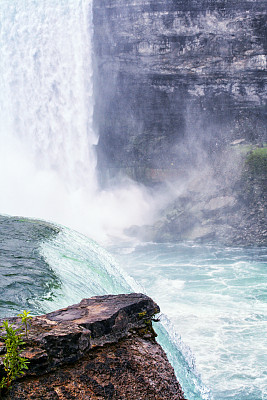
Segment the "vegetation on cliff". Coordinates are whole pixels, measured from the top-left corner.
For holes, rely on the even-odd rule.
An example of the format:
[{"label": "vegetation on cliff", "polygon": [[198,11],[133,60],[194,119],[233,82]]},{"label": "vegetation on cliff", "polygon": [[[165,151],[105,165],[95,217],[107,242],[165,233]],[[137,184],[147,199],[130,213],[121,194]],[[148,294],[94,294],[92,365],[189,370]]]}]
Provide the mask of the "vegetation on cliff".
[{"label": "vegetation on cliff", "polygon": [[266,178],[267,174],[267,146],[263,147],[260,147],[253,150],[247,155],[245,163],[245,171],[250,174],[255,176],[255,175],[259,178]]},{"label": "vegetation on cliff", "polygon": [[[28,330],[29,320],[32,319],[29,312],[24,310],[21,314],[17,316],[21,318],[21,325],[17,328],[6,320],[1,326],[5,332],[2,338],[4,342],[5,354],[1,356],[3,359],[4,374],[0,382],[0,392],[3,390],[9,390],[14,380],[24,375],[28,367],[29,362],[27,358],[20,356],[23,350],[23,346],[26,344],[23,339],[23,335],[22,330],[25,329],[26,338],[28,338]],[[0,372],[0,378],[1,376],[1,370]]]}]

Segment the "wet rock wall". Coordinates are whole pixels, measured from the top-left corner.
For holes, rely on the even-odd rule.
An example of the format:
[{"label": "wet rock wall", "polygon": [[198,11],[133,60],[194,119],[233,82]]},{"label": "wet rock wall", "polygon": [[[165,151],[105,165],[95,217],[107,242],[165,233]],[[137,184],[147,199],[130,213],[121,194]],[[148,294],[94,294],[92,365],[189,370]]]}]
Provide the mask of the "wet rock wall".
[{"label": "wet rock wall", "polygon": [[233,140],[244,138],[247,142],[260,142],[266,140],[266,93],[267,5],[265,1],[253,0],[208,0],[191,1],[171,0],[158,1],[146,0],[96,0],[94,6],[95,96],[95,125],[99,135],[99,143],[97,147],[98,167],[102,176],[107,178],[122,170],[138,181],[160,181],[170,174],[180,172],[203,158],[202,149],[209,158]]}]

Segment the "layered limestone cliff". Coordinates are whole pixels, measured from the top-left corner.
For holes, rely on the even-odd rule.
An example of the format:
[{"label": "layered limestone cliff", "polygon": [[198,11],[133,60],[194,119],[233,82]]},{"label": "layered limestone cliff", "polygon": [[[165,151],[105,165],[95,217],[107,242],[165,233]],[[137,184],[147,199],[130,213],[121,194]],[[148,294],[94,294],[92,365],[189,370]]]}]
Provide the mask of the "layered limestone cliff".
[{"label": "layered limestone cliff", "polygon": [[[100,296],[82,300],[79,304],[44,315],[33,318],[22,355],[30,361],[29,368],[23,378],[13,383],[11,391],[7,393],[1,392],[1,399],[77,399],[152,400],[175,400],[184,399],[182,390],[174,375],[174,371],[161,347],[156,343],[151,321],[155,314],[159,312],[159,307],[147,296],[140,294],[118,295]],[[16,317],[8,320],[16,326],[19,322]],[[4,343],[0,343],[0,353],[5,354]],[[0,366],[0,379],[4,374],[2,360]]]},{"label": "layered limestone cliff", "polygon": [[[98,166],[103,183],[121,172],[140,182],[151,185],[168,181],[178,191],[178,196],[168,208],[163,210],[157,222],[152,227],[132,228],[127,232],[149,240],[164,241],[197,240],[246,245],[267,243],[266,220],[266,168],[252,178],[246,175],[245,153],[266,146],[267,136],[267,92],[266,88],[267,20],[267,2],[259,0],[103,0],[94,2],[95,90],[96,94],[95,123],[99,131]],[[235,151],[233,146],[241,150]]]},{"label": "layered limestone cliff", "polygon": [[250,0],[96,0],[94,6],[95,90],[96,94],[95,121],[100,136],[97,148],[99,168],[103,177],[111,176],[122,169],[136,180],[149,183],[161,181],[168,177],[184,175],[188,167],[199,163],[203,150],[208,157],[219,151],[226,143],[243,138],[250,142],[260,142],[266,138],[266,97],[267,1]]}]

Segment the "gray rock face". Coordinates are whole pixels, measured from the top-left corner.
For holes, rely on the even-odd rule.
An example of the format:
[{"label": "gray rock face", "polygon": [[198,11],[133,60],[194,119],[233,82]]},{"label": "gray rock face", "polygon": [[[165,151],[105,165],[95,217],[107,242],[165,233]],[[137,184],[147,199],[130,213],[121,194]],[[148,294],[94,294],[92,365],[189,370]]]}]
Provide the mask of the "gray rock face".
[{"label": "gray rock face", "polygon": [[[160,180],[170,171],[196,163],[201,148],[209,155],[231,141],[243,138],[250,141],[262,141],[266,135],[266,92],[267,2],[258,0],[121,0],[95,0],[94,5],[94,40],[96,76],[95,86],[96,94],[95,121],[100,137],[97,149],[99,169],[105,171],[104,175],[113,174],[122,169],[137,180],[147,181]],[[160,178],[155,177],[155,170],[161,171]]]},{"label": "gray rock face", "polygon": [[238,178],[234,176],[230,182],[221,182],[211,178],[208,174],[204,177],[200,175],[200,180],[192,181],[181,195],[174,200],[167,208],[163,209],[159,218],[153,225],[140,227],[134,226],[127,230],[127,234],[134,236],[139,236],[141,240],[160,242],[174,242],[186,240],[208,243],[213,242],[229,246],[237,245],[248,246],[267,246],[266,212],[267,208],[267,148],[257,148],[246,155],[241,165],[236,165],[241,172]]}]

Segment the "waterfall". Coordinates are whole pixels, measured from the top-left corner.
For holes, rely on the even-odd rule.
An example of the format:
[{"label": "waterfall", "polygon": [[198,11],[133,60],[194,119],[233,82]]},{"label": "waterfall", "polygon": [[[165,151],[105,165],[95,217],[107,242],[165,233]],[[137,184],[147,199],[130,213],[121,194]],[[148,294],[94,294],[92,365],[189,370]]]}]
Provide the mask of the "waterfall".
[{"label": "waterfall", "polygon": [[91,147],[98,142],[92,127],[93,108],[92,58],[91,54],[92,20],[91,1],[47,1],[43,2],[32,0],[24,1],[1,1],[1,47],[3,56],[1,60],[2,81],[1,86],[1,128],[6,130],[0,134],[12,135],[24,141],[29,151],[28,156],[33,157],[37,168],[53,169],[70,188],[77,188],[88,184],[95,185],[94,171],[96,161]]},{"label": "waterfall", "polygon": [[58,222],[84,232],[98,240],[102,239],[104,235],[121,235],[123,228],[132,224],[149,222],[153,205],[150,194],[138,185],[129,182],[125,185],[105,191],[99,190],[96,177],[96,159],[94,148],[98,139],[93,127],[93,112],[94,108],[93,85],[92,38],[93,29],[92,16],[92,0],[0,0],[0,44],[1,48],[0,73],[0,182],[1,189],[0,204],[0,213],[42,218]]}]

